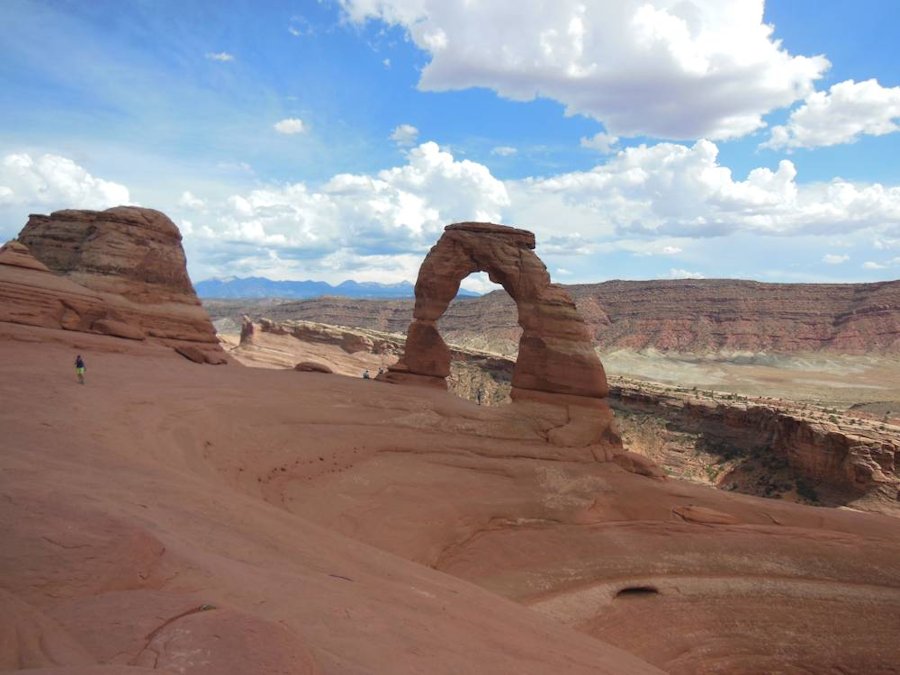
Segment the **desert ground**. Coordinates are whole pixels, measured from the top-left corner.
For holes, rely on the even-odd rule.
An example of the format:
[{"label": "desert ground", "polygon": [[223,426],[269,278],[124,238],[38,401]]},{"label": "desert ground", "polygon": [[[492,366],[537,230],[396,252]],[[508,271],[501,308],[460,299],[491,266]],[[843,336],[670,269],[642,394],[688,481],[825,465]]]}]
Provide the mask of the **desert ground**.
[{"label": "desert ground", "polygon": [[[0,668],[62,674],[164,672],[178,673],[651,672],[896,672],[900,606],[900,519],[784,503],[631,473],[580,450],[549,445],[534,420],[511,407],[483,408],[445,392],[317,373],[194,364],[161,346],[110,337],[4,324],[0,333],[2,452],[4,638]],[[88,361],[87,385],[77,385],[71,365],[76,352]]]}]

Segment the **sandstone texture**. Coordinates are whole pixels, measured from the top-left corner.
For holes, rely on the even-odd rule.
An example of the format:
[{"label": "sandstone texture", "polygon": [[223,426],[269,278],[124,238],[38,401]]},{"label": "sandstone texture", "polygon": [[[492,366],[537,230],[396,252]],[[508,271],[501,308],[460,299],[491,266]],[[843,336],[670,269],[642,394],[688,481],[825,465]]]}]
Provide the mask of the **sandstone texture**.
[{"label": "sandstone texture", "polygon": [[[159,343],[0,322],[0,428],[4,429],[0,468],[0,582],[1,670],[76,675],[153,672],[242,674],[258,672],[385,673],[741,673],[796,672],[891,673],[900,659],[900,519],[880,514],[800,505],[626,472],[615,462],[597,462],[591,448],[560,448],[547,435],[567,421],[565,409],[556,420],[522,418],[510,407],[479,406],[438,389],[406,387],[351,377],[258,368],[198,368]],[[77,385],[69,367],[74,348],[91,357],[87,385]]]},{"label": "sandstone texture", "polygon": [[[394,386],[382,381],[272,368],[200,368],[174,352],[162,338],[124,339],[91,331],[86,312],[111,295],[44,270],[17,245],[0,254],[0,290],[16,300],[11,319],[0,321],[0,418],[3,440],[0,468],[0,670],[25,675],[320,673],[534,674],[892,673],[900,660],[900,518],[765,499],[666,478],[647,457],[619,452],[605,435],[602,397],[521,387],[511,406],[479,406],[436,387]],[[324,330],[318,343],[272,322],[267,330],[244,325],[250,341],[278,339],[361,359],[376,336]],[[90,377],[82,387],[70,371],[74,351],[89,355]],[[836,464],[811,446],[803,452],[828,476]],[[51,312],[59,293],[71,294],[71,314]],[[721,411],[723,430],[743,421],[737,412]],[[718,404],[711,399],[697,406],[717,420]],[[870,450],[869,457],[886,476],[887,458]],[[770,424],[749,405],[749,423]],[[440,377],[406,371],[408,376],[443,382]],[[96,317],[135,326],[125,317]],[[799,429],[792,444],[809,441]]]},{"label": "sandstone texture", "polygon": [[0,252],[0,320],[31,325],[102,334],[135,340],[154,339],[174,347],[183,347],[202,354],[205,362],[225,362],[213,328],[190,283],[178,228],[164,215],[157,211],[133,207],[118,207],[104,211],[59,211],[48,216],[32,215],[16,241],[6,244]]},{"label": "sandstone texture", "polygon": [[304,372],[316,372],[329,374],[334,372],[329,366],[319,363],[307,361],[303,361],[294,365],[294,370]]}]

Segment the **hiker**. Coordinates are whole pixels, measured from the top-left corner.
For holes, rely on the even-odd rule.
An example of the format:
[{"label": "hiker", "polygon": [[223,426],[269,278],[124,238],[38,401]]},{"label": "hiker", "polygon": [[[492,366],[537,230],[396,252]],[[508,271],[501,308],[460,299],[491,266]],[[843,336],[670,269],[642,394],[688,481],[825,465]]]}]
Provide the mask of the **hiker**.
[{"label": "hiker", "polygon": [[77,379],[79,383],[83,385],[85,382],[85,377],[84,377],[86,369],[85,362],[80,354],[76,356],[75,365]]},{"label": "hiker", "polygon": [[476,393],[476,400],[478,406],[482,405],[483,391],[480,387]]},{"label": "hiker", "polygon": [[362,375],[363,379],[370,379],[370,374],[368,369],[366,369]]},{"label": "hiker", "polygon": [[384,374],[384,368],[382,367],[381,366],[378,370],[376,377],[376,379]]}]

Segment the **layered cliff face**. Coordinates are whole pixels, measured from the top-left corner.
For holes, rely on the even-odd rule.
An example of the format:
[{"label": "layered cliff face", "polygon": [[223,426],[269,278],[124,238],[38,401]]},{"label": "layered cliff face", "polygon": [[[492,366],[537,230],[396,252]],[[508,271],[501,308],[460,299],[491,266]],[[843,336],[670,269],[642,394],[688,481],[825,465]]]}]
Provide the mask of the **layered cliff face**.
[{"label": "layered cliff face", "polygon": [[595,285],[573,286],[572,291],[593,329],[596,343],[602,350],[654,348],[665,351],[697,352],[726,351],[771,351],[783,353],[825,350],[843,353],[900,352],[900,281],[868,284],[777,284],[732,280],[678,280],[637,282],[614,281]]},{"label": "layered cliff face", "polygon": [[648,383],[622,379],[612,382],[610,399],[629,449],[646,454],[675,475],[710,483],[721,488],[776,498],[786,497],[821,505],[843,505],[900,516],[900,427],[866,416],[827,408],[772,399],[713,392],[669,388]]},{"label": "layered cliff face", "polygon": [[[567,287],[600,351],[653,349],[663,351],[705,354],[719,352],[773,352],[900,353],[900,281],[866,284],[776,284],[731,280],[679,280],[671,281],[617,281]],[[515,304],[505,292],[498,291],[479,298],[453,301],[438,325],[447,342],[509,354],[515,353],[520,335]],[[266,307],[266,315],[278,320],[299,319],[392,331],[404,330],[412,316],[412,301],[353,301],[331,297]],[[231,307],[240,306],[242,313],[254,314],[252,303],[213,303],[208,304],[215,317],[228,315]]]},{"label": "layered cliff face", "polygon": [[139,340],[151,338],[178,349],[195,361],[221,363],[225,361],[210,320],[195,294],[186,270],[186,263],[178,229],[165,215],[157,211],[133,207],[118,207],[104,211],[60,211],[47,216],[33,215],[15,242],[5,245],[0,260],[0,296],[3,300],[0,320],[52,328],[98,333]]}]

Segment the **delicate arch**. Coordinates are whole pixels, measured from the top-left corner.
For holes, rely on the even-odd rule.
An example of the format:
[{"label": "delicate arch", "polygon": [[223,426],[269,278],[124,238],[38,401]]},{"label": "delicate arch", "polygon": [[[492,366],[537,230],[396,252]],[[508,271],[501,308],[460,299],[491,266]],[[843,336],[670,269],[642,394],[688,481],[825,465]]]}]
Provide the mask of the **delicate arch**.
[{"label": "delicate arch", "polygon": [[416,300],[413,320],[408,329],[404,357],[391,369],[393,376],[410,374],[435,385],[446,386],[445,378],[450,374],[450,352],[435,325],[458,292],[460,282],[473,272],[485,271],[492,281],[503,286],[517,304],[518,322],[523,331],[512,381],[513,398],[523,390],[605,399],[609,392],[604,369],[592,346],[589,333],[569,293],[551,282],[547,269],[534,252],[535,238],[532,232],[495,224],[467,222],[449,225],[435,246],[430,250],[420,269],[415,289]]}]

